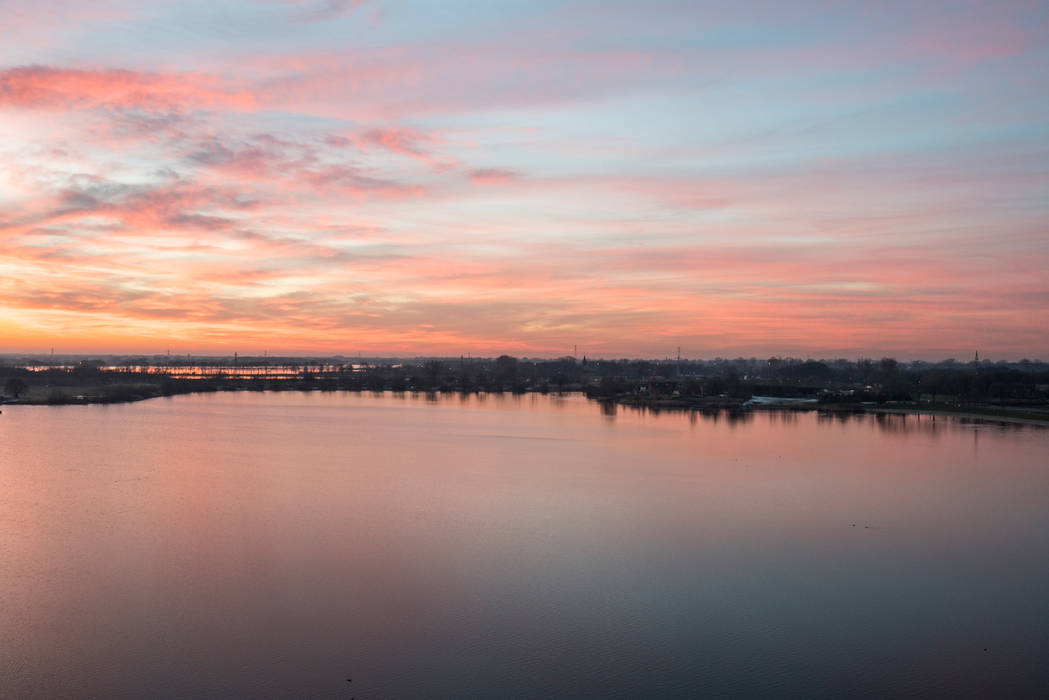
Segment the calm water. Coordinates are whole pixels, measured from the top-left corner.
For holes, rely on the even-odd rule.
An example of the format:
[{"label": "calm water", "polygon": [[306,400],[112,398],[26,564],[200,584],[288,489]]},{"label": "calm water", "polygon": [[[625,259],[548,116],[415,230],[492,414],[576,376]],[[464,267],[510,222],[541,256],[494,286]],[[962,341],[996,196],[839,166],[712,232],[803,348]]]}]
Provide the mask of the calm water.
[{"label": "calm water", "polygon": [[1049,697],[1049,430],[913,417],[822,419],[813,414],[757,414],[744,421],[625,411],[610,415],[581,398],[530,397],[442,398],[362,394],[238,394],[181,397],[106,407],[4,407],[0,420],[0,697],[415,697],[942,696]]}]

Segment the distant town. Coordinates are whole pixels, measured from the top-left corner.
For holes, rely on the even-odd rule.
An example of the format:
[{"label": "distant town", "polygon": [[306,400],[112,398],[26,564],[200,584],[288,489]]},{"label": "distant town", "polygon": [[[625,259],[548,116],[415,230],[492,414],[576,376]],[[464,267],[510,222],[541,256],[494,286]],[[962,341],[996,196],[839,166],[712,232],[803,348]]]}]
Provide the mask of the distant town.
[{"label": "distant town", "polygon": [[765,408],[789,408],[813,410],[935,410],[1041,421],[1049,420],[1049,363],[1040,360],[992,361],[987,359],[901,362],[891,358],[818,360],[779,357],[696,360],[587,359],[568,356],[555,359],[518,358],[507,355],[491,358],[386,358],[235,356],[225,357],[158,356],[0,355],[0,402],[61,405],[124,402],[196,392],[255,390],[529,393],[580,392],[597,401],[662,409],[718,410],[740,411]]}]

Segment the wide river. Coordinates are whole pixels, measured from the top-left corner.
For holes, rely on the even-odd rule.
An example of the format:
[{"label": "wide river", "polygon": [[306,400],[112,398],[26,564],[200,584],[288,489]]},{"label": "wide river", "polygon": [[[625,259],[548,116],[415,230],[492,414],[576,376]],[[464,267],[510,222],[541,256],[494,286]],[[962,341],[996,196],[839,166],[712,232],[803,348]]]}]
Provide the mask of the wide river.
[{"label": "wide river", "polygon": [[0,421],[0,697],[506,698],[511,697],[1049,697],[1049,429],[900,416],[832,418],[793,413],[756,413],[743,420],[627,410],[607,411],[581,397],[286,393],[220,393],[93,407],[4,406]]}]

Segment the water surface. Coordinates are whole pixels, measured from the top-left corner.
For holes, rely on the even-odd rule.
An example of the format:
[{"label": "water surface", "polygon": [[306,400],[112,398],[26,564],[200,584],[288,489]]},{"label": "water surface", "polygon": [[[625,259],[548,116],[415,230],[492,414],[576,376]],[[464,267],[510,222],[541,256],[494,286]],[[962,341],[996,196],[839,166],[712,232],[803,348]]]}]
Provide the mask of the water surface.
[{"label": "water surface", "polygon": [[1049,430],[912,416],[822,418],[812,413],[756,413],[743,420],[619,409],[612,414],[579,397],[433,397],[391,394],[222,393],[107,406],[5,406],[0,419],[0,697],[390,697],[975,696],[1049,695]]}]

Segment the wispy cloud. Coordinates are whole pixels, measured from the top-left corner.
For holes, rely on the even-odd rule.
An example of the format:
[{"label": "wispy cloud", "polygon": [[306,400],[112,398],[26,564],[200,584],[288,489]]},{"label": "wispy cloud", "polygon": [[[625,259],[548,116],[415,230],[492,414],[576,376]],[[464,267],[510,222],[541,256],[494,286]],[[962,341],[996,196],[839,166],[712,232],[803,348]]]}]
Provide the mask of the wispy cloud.
[{"label": "wispy cloud", "polygon": [[334,19],[345,16],[367,3],[367,0],[264,0],[264,2],[277,3],[288,7],[291,11],[290,16],[293,21],[300,22],[314,22]]},{"label": "wispy cloud", "polygon": [[[91,5],[15,2],[11,33],[0,55],[0,349],[159,350],[180,342],[192,352],[253,345],[299,352],[497,353],[560,354],[576,342],[602,354],[664,354],[678,345],[691,354],[850,354],[953,355],[978,345],[985,353],[1036,354],[1049,342],[1047,207],[1049,31],[1038,3],[797,3],[788,8],[774,3],[568,3],[547,11],[528,3],[384,5],[382,22],[360,22],[378,3],[322,0],[143,4],[115,0]],[[92,30],[80,31],[63,18],[75,16]]]},{"label": "wispy cloud", "polygon": [[491,168],[481,168],[470,172],[469,175],[472,182],[476,185],[500,185],[509,183],[521,177],[518,172],[512,170]]},{"label": "wispy cloud", "polygon": [[153,74],[120,69],[93,71],[37,65],[10,68],[0,72],[0,106],[61,110],[90,108],[166,110],[192,108],[252,108],[255,104],[255,98],[249,92],[228,90],[216,78],[191,74]]}]

